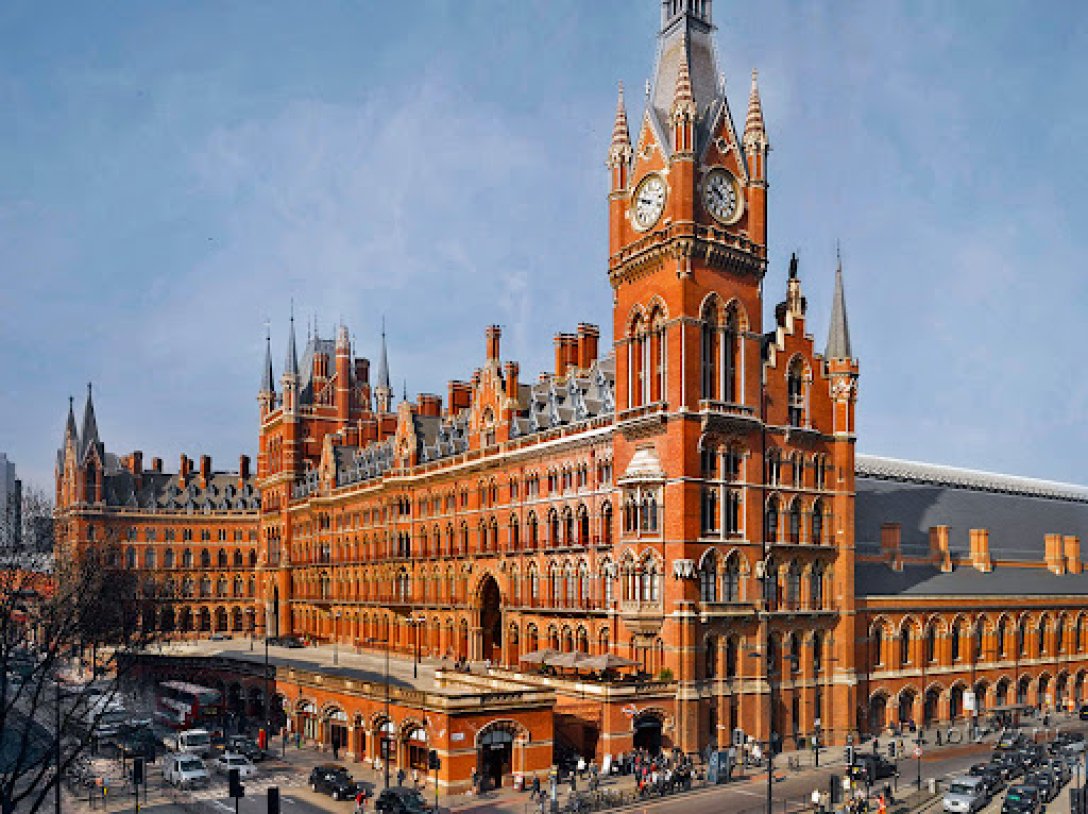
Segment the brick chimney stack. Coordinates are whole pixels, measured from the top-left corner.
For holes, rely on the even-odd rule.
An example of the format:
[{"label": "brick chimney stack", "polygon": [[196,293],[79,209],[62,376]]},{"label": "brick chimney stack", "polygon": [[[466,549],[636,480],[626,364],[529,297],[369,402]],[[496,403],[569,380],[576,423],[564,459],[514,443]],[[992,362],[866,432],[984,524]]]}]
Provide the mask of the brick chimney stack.
[{"label": "brick chimney stack", "polygon": [[949,545],[949,525],[940,525],[929,528],[929,545],[931,560],[939,567],[942,572],[952,572],[952,566]]},{"label": "brick chimney stack", "polygon": [[508,399],[515,401],[518,399],[519,391],[519,366],[517,362],[509,361],[504,366],[504,379],[505,393]]},{"label": "brick chimney stack", "polygon": [[239,459],[239,488],[244,487],[246,481],[250,475],[250,458],[246,455],[241,455]]},{"label": "brick chimney stack", "polygon": [[979,571],[985,573],[992,571],[993,565],[989,547],[989,533],[987,529],[970,529],[970,552],[972,565]]},{"label": "brick chimney stack", "polygon": [[1045,559],[1046,567],[1054,574],[1060,575],[1065,573],[1065,559],[1062,534],[1048,534],[1044,536],[1045,546]]},{"label": "brick chimney stack", "polygon": [[151,471],[158,473],[162,473],[162,459],[158,457],[153,457],[151,460]]},{"label": "brick chimney stack", "polygon": [[881,525],[881,551],[892,570],[901,571],[903,567],[901,547],[901,526],[897,523],[886,523]]},{"label": "brick chimney stack", "polygon": [[179,466],[178,479],[180,488],[184,488],[188,485],[188,481],[191,470],[192,463],[188,456],[182,453],[179,460]]},{"label": "brick chimney stack", "polygon": [[498,362],[500,359],[500,345],[502,330],[500,326],[496,325],[491,325],[486,330],[486,357],[488,361]]},{"label": "brick chimney stack", "polygon": [[596,325],[585,323],[579,323],[577,330],[578,365],[581,370],[588,370],[597,359],[600,331]]},{"label": "brick chimney stack", "polygon": [[1081,550],[1078,536],[1067,535],[1063,538],[1067,572],[1074,574],[1078,574],[1082,572]]},{"label": "brick chimney stack", "polygon": [[566,374],[567,360],[565,340],[565,335],[561,333],[557,333],[554,338],[555,362],[555,377],[561,378]]},{"label": "brick chimney stack", "polygon": [[202,489],[206,489],[211,480],[212,468],[212,460],[210,456],[206,455],[200,455],[200,484]]}]

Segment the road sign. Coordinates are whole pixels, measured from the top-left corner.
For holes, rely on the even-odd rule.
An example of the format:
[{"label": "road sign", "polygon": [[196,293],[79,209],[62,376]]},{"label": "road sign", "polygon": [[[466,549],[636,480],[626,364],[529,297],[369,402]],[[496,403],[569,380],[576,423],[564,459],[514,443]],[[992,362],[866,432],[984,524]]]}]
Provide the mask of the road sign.
[{"label": "road sign", "polygon": [[633,704],[628,704],[623,707],[622,710],[626,717],[632,718],[636,716],[638,711],[637,707]]},{"label": "road sign", "polygon": [[921,758],[923,753],[921,745],[916,745],[913,750],[913,754],[915,758]]},{"label": "road sign", "polygon": [[976,695],[974,691],[967,690],[963,694],[963,706],[965,711],[973,713],[977,711],[976,700]]}]

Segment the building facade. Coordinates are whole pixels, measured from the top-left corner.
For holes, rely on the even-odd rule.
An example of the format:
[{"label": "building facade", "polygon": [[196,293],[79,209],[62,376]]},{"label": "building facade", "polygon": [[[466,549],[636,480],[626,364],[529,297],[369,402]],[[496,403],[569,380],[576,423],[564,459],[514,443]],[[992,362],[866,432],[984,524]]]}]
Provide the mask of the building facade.
[{"label": "building facade", "polygon": [[5,453],[0,452],[0,548],[15,550],[21,548],[22,538],[22,483],[17,477],[14,463],[9,460]]},{"label": "building facade", "polygon": [[[342,324],[330,340],[312,333],[299,354],[292,320],[282,374],[276,378],[269,342],[261,374],[256,472],[216,473],[183,457],[176,474],[108,454],[98,439],[90,393],[80,432],[70,411],[57,471],[58,547],[117,543],[122,566],[146,570],[152,625],[193,635],[225,630],[298,635],[363,651],[475,661],[488,676],[478,693],[496,704],[471,725],[474,732],[504,732],[533,753],[502,770],[542,771],[545,748],[602,756],[641,747],[701,752],[738,732],[796,748],[818,736],[827,744],[902,721],[945,721],[1019,702],[1055,706],[1082,698],[1088,653],[1080,539],[1088,528],[1088,490],[854,455],[859,366],[852,350],[840,262],[825,348],[815,348],[797,257],[791,258],[785,292],[772,309],[764,301],[768,256],[769,142],[755,73],[739,131],[719,77],[709,0],[663,0],[656,64],[645,110],[632,129],[621,89],[607,158],[612,345],[602,348],[598,326],[582,323],[554,337],[555,367],[528,380],[501,352],[502,331],[488,327],[479,365],[445,392],[394,402],[383,332],[375,378]],[[465,783],[482,742],[452,743],[452,728],[402,694],[395,721],[381,716],[371,691],[285,672],[275,688],[294,726],[323,740],[344,723],[353,755],[370,755],[384,732],[423,733],[451,759],[446,787]],[[543,672],[524,658],[547,651],[628,659],[636,676]]]}]

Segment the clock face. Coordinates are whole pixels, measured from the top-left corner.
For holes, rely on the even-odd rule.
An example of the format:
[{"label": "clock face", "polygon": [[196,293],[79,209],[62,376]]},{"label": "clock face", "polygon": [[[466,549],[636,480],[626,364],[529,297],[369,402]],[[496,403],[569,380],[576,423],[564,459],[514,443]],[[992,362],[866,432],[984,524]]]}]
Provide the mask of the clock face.
[{"label": "clock face", "polygon": [[725,224],[732,224],[739,218],[741,207],[741,200],[737,186],[731,174],[724,169],[716,168],[709,172],[704,182],[703,191],[704,203],[709,213],[717,220]]},{"label": "clock face", "polygon": [[638,228],[647,229],[656,223],[663,211],[666,195],[666,186],[664,180],[658,175],[650,175],[642,181],[636,189],[632,202],[632,207],[635,223]]}]

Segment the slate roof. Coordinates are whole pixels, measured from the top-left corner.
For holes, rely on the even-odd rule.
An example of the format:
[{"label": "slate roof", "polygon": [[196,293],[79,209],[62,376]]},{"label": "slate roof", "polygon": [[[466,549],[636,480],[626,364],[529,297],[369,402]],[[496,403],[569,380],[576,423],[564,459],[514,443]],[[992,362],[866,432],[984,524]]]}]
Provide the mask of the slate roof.
[{"label": "slate roof", "polygon": [[[1080,486],[858,454],[856,462],[855,535],[858,554],[879,554],[881,524],[900,523],[901,550],[905,557],[923,557],[929,554],[929,528],[939,525],[949,525],[949,548],[953,557],[969,558],[969,533],[972,528],[988,529],[991,558],[1001,561],[1043,563],[1045,534],[1075,535],[1088,541],[1088,488]],[[960,566],[948,575],[931,566],[907,565],[900,574],[883,564],[859,563],[856,568],[857,594],[881,595],[896,593],[919,594],[1035,594],[1088,592],[1088,575],[1056,575],[1039,567],[999,566],[986,575],[969,566]]]},{"label": "slate roof", "polygon": [[[577,375],[558,381],[550,377],[543,381],[519,387],[519,414],[513,417],[510,436],[518,439],[564,426],[572,426],[615,413],[615,358],[610,356],[595,362],[583,375]],[[419,463],[436,461],[469,451],[468,431],[469,417],[466,410],[452,417],[413,415]],[[341,446],[333,447],[337,487],[344,486],[377,478],[389,471],[394,461],[394,447],[392,438],[360,448]],[[295,499],[303,498],[316,491],[320,484],[320,475],[317,469],[305,474],[293,487],[292,494]]]},{"label": "slate roof", "polygon": [[945,574],[933,566],[908,565],[899,573],[882,563],[858,563],[855,567],[856,593],[860,595],[879,596],[1008,596],[1012,595],[1037,596],[1088,595],[1088,573],[1056,575],[1044,568],[1016,566],[998,567],[988,573],[981,572],[970,566],[960,566]]},{"label": "slate roof", "polygon": [[676,89],[682,54],[686,46],[691,84],[697,109],[696,132],[697,149],[701,151],[706,146],[711,128],[725,104],[725,96],[719,93],[719,76],[712,28],[702,21],[685,14],[672,20],[660,36],[656,67],[647,111],[666,150],[671,150],[671,139],[664,137],[669,133],[668,122]]},{"label": "slate roof", "polygon": [[107,453],[103,484],[103,497],[107,506],[148,510],[172,510],[192,512],[215,512],[257,510],[260,505],[260,498],[255,486],[255,476],[250,476],[240,488],[237,473],[219,472],[212,475],[206,488],[201,488],[198,475],[194,474],[185,488],[179,486],[176,474],[144,471],[138,490],[135,476],[121,465],[115,455]]}]

